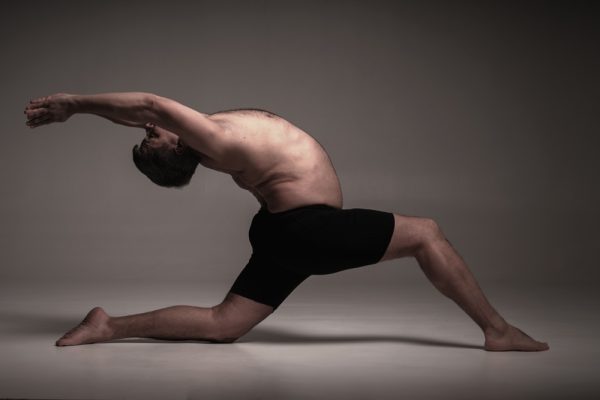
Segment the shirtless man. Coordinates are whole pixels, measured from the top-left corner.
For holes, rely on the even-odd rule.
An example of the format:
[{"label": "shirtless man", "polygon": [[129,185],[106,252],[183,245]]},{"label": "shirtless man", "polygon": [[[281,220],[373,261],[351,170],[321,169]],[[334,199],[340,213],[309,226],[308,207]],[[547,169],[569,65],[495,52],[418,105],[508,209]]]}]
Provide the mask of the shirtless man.
[{"label": "shirtless man", "polygon": [[157,185],[180,188],[188,183],[198,163],[205,167],[229,174],[241,188],[249,190],[262,206],[251,222],[249,235],[253,250],[251,258],[221,303],[209,308],[178,305],[140,314],[116,317],[110,316],[100,307],[93,308],[79,324],[56,341],[57,346],[79,345],[132,337],[144,337],[173,340],[191,339],[230,343],[241,337],[273,312],[302,281],[312,274],[326,274],[402,257],[415,257],[426,276],[439,291],[459,305],[483,331],[485,349],[491,351],[541,351],[550,348],[546,343],[536,341],[504,320],[488,301],[466,264],[446,239],[436,222],[431,219],[365,209],[343,209],[342,192],[335,170],[326,152],[313,137],[279,116],[260,110],[233,110],[208,115],[196,111],[171,99],[152,94],[135,92],[88,95],[57,94],[32,100],[24,110],[29,128],[66,120],[76,113],[94,114],[126,126],[144,128],[147,136],[133,151],[134,165]]}]

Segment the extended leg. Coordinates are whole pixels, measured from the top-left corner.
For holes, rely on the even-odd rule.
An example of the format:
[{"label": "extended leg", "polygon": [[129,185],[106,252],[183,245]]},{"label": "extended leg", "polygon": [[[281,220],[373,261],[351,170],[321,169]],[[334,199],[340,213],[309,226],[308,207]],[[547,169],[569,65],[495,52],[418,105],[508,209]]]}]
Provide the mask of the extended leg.
[{"label": "extended leg", "polygon": [[221,304],[210,308],[178,305],[140,314],[117,317],[110,317],[101,307],[96,307],[90,311],[81,323],[61,337],[56,343],[57,346],[79,345],[132,337],[143,337],[173,340],[205,340],[213,342],[232,342],[247,332],[254,326],[273,312],[272,307],[259,303],[238,295],[230,293]]},{"label": "extended leg", "polygon": [[428,278],[440,292],[454,301],[479,325],[485,335],[485,349],[492,351],[514,350],[533,351],[548,350],[548,344],[536,341],[517,328],[508,324],[489,302],[465,262],[446,239],[435,221],[423,218],[410,217],[394,214],[396,224],[391,242],[381,261],[408,256],[414,256]]}]

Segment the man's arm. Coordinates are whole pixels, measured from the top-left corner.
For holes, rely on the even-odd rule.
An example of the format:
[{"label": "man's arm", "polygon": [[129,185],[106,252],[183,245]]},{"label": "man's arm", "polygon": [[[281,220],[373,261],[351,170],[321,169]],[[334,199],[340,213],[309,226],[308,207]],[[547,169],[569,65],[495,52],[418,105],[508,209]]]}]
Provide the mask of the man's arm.
[{"label": "man's arm", "polygon": [[144,127],[149,109],[148,104],[151,100],[151,95],[147,93],[134,92],[132,93],[112,93],[89,95],[74,95],[62,93],[31,100],[25,111],[28,118],[27,125],[33,128],[54,122],[63,122],[76,113],[88,113],[97,115],[123,125],[138,127]]},{"label": "man's arm", "polygon": [[57,94],[32,100],[24,111],[28,118],[27,125],[33,128],[54,122],[64,122],[74,114],[79,113],[87,113],[97,115],[127,126],[142,127],[147,123],[152,123],[162,127],[178,135],[184,143],[212,158],[220,159],[228,149],[230,140],[222,127],[207,116],[173,100],[149,93],[139,92],[128,92],[126,93],[111,93],[83,95]]}]

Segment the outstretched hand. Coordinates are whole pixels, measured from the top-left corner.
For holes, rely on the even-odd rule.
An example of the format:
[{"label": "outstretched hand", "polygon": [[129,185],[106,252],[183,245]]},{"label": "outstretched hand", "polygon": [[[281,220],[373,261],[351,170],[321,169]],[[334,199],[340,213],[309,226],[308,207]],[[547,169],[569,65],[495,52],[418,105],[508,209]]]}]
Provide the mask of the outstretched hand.
[{"label": "outstretched hand", "polygon": [[59,93],[31,100],[25,109],[24,113],[26,114],[27,120],[26,125],[32,128],[55,122],[64,122],[73,115],[70,99],[71,95],[63,93]]}]

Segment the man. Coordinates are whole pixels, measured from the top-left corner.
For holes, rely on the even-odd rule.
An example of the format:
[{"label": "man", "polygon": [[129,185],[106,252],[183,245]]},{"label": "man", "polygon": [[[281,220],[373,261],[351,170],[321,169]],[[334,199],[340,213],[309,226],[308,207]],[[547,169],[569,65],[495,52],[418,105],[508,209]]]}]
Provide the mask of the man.
[{"label": "man", "polygon": [[485,337],[484,349],[492,351],[520,350],[525,351],[541,351],[549,348],[546,343],[538,342],[504,320],[488,301],[465,263],[433,220],[368,209],[344,209],[340,184],[333,166],[326,152],[314,138],[281,117],[265,111],[252,109],[225,111],[209,115],[198,112],[173,100],[148,93],[113,93],[90,95],[72,95],[60,93],[30,101],[25,110],[28,126],[34,128],[55,122],[63,122],[76,113],[94,114],[127,126],[145,128],[146,136],[139,146],[133,147],[133,158],[137,168],[156,184],[167,187],[181,187],[189,182],[198,164],[229,174],[241,188],[249,190],[262,206],[251,222],[249,235],[254,253],[222,302],[214,307],[175,306],[135,315],[111,317],[100,307],[93,308],[82,322],[56,341],[57,346],[79,345],[130,337],[145,337],[165,339],[194,339],[215,342],[233,342],[271,314],[300,283],[312,274],[326,274],[402,257],[415,257],[426,275],[443,294],[457,303],[481,328]]}]

